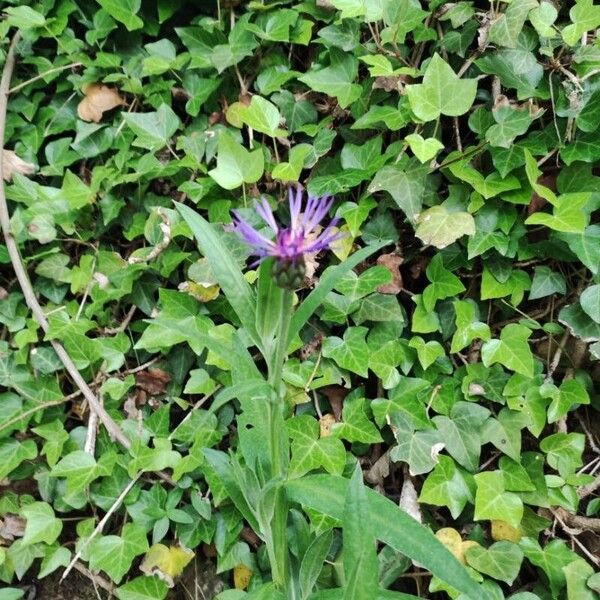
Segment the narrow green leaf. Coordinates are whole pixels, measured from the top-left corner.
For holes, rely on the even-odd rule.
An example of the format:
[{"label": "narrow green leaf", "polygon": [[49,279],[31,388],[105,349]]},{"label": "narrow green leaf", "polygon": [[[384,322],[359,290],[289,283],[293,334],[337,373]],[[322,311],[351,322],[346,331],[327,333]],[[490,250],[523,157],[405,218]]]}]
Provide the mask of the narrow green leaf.
[{"label": "narrow green leaf", "polygon": [[[403,511],[391,501],[374,491],[367,488],[366,496],[369,507],[369,518],[376,538],[415,560],[473,600],[487,600],[487,596],[456,559],[435,537],[432,533]],[[344,515],[345,502],[349,481],[341,477],[316,475],[285,483],[290,499],[312,509],[341,520]]]},{"label": "narrow green leaf", "polygon": [[258,347],[262,349],[262,343],[256,329],[256,299],[248,283],[243,276],[242,272],[224,243],[219,239],[219,235],[213,226],[200,215],[190,208],[180,203],[175,203],[177,209],[192,230],[203,253],[209,261],[213,272],[231,305],[251,338]]}]

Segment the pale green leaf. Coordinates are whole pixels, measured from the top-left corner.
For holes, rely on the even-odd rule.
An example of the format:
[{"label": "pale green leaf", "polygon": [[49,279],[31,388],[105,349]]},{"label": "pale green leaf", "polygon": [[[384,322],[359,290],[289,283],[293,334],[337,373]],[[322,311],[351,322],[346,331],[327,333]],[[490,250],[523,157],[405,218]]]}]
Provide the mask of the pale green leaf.
[{"label": "pale green leaf", "polygon": [[426,68],[422,83],[405,86],[411,107],[416,116],[423,121],[429,121],[437,119],[440,115],[453,116],[459,116],[467,112],[474,102],[477,89],[477,81],[473,79],[460,79],[451,68],[438,54],[434,54]]}]

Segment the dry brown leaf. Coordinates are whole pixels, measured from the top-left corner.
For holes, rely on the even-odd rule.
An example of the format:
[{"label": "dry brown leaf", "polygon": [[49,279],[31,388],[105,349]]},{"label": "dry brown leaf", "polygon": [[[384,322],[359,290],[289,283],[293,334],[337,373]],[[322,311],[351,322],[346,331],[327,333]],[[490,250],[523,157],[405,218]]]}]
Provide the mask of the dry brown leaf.
[{"label": "dry brown leaf", "polygon": [[24,536],[26,521],[20,517],[13,514],[9,513],[5,515],[4,520],[0,520],[0,545],[4,542],[8,542],[13,541],[15,538]]},{"label": "dry brown leaf", "polygon": [[158,368],[154,368],[139,372],[135,374],[136,381],[136,385],[151,396],[161,395],[165,392],[166,385],[171,381],[171,376],[164,370]]},{"label": "dry brown leaf", "polygon": [[4,149],[2,153],[2,159],[3,177],[5,181],[10,181],[14,173],[25,175],[30,175],[34,173],[36,169],[35,165],[27,162],[22,159],[11,150]]},{"label": "dry brown leaf", "polygon": [[388,450],[373,463],[369,470],[365,472],[365,480],[375,486],[383,487],[384,480],[389,476],[390,468],[390,451]]},{"label": "dry brown leaf", "polygon": [[327,437],[331,435],[331,427],[337,422],[333,414],[327,413],[322,416],[319,420],[320,430],[320,437],[323,438]]},{"label": "dry brown leaf", "polygon": [[100,84],[95,83],[84,86],[82,90],[85,96],[78,106],[78,116],[83,120],[87,121],[100,122],[104,112],[124,104],[124,100],[116,89]]},{"label": "dry brown leaf", "polygon": [[403,288],[403,280],[399,268],[404,261],[402,257],[396,254],[392,253],[379,256],[376,264],[384,266],[390,271],[392,277],[391,281],[378,287],[377,292],[385,294],[398,294]]}]

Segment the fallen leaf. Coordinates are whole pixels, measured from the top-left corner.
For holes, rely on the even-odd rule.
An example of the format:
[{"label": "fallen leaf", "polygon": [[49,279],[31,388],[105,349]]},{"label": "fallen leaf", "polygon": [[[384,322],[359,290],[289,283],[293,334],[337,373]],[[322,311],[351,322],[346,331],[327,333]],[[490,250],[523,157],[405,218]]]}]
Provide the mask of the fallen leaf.
[{"label": "fallen leaf", "polygon": [[16,538],[24,535],[26,520],[14,514],[9,513],[5,515],[4,519],[0,519],[0,546],[4,542],[8,542],[12,541]]},{"label": "fallen leaf", "polygon": [[480,545],[476,541],[470,540],[463,541],[459,532],[453,528],[447,527],[439,530],[434,534],[438,539],[455,557],[461,564],[465,565],[466,563],[465,553],[469,548]]},{"label": "fallen leaf", "polygon": [[157,575],[166,582],[169,587],[173,587],[174,583],[174,579],[180,575],[187,564],[196,556],[192,550],[179,546],[172,546],[168,547],[162,544],[154,544],[148,550],[140,566],[140,570],[148,576]]},{"label": "fallen leaf", "polygon": [[365,480],[375,486],[383,486],[383,481],[389,476],[390,468],[390,451],[388,450],[373,463],[369,470],[365,472]]},{"label": "fallen leaf", "polygon": [[408,514],[422,524],[422,516],[419,505],[417,496],[417,492],[411,479],[407,477],[404,480],[401,491],[399,502],[399,506]]},{"label": "fallen leaf", "polygon": [[250,580],[252,576],[252,572],[245,564],[240,564],[235,566],[233,572],[234,581],[234,585],[235,589],[240,590],[244,590],[249,586]]},{"label": "fallen leaf", "polygon": [[491,520],[491,536],[494,541],[504,541],[504,540],[518,543],[523,535],[522,531],[518,528],[514,528],[507,522],[500,520]]},{"label": "fallen leaf", "polygon": [[158,368],[137,372],[135,376],[136,380],[136,385],[144,391],[153,396],[164,394],[166,386],[171,380],[171,376],[165,371]]},{"label": "fallen leaf", "polygon": [[328,413],[324,415],[319,419],[320,431],[320,437],[322,438],[327,437],[331,435],[331,428],[336,422],[334,415]]},{"label": "fallen leaf", "polygon": [[124,104],[124,100],[116,89],[107,86],[102,84],[94,83],[85,85],[82,89],[85,97],[78,105],[78,116],[85,121],[92,121],[98,123],[102,119],[103,113]]},{"label": "fallen leaf", "polygon": [[321,392],[326,396],[330,404],[335,420],[338,421],[341,419],[344,398],[348,395],[349,391],[338,385],[331,385],[321,388]]},{"label": "fallen leaf", "polygon": [[381,255],[377,259],[377,264],[386,267],[390,272],[392,277],[391,281],[380,286],[376,289],[379,293],[388,294],[398,294],[403,288],[403,280],[399,268],[404,263],[404,258],[394,253]]},{"label": "fallen leaf", "polygon": [[10,181],[14,173],[25,175],[30,175],[34,173],[36,169],[35,165],[27,162],[22,159],[14,152],[10,150],[4,149],[2,153],[2,157],[3,179],[6,181]]}]

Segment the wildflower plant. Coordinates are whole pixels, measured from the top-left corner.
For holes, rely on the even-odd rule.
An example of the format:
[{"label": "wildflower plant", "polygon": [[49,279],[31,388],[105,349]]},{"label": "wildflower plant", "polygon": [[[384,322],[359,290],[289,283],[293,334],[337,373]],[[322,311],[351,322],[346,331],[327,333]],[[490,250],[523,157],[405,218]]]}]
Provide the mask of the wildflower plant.
[{"label": "wildflower plant", "polygon": [[[336,228],[336,218],[321,226],[329,217],[334,201],[331,197],[310,197],[304,203],[301,188],[288,190],[289,224],[283,225],[265,198],[255,202],[255,211],[265,224],[268,234],[254,227],[235,210],[229,231],[238,235],[248,246],[249,254],[257,258],[250,266],[258,268],[256,292],[249,284],[219,231],[191,208],[177,203],[178,210],[193,232],[220,285],[241,323],[245,334],[259,350],[267,366],[267,377],[262,376],[240,335],[231,349],[232,385],[217,394],[214,406],[218,407],[233,399],[239,401],[242,411],[238,421],[239,451],[227,453],[207,448],[202,453],[219,476],[235,506],[264,542],[273,579],[261,589],[270,600],[305,600],[312,598],[316,581],[333,542],[331,531],[311,534],[312,542],[300,548],[289,540],[288,530],[294,501],[308,505],[341,521],[344,534],[344,572],[350,589],[356,589],[356,578],[376,576],[377,569],[375,540],[379,539],[422,564],[473,598],[483,598],[481,590],[457,561],[426,529],[390,501],[364,487],[361,470],[356,468],[351,479],[332,474],[295,476],[290,471],[290,442],[286,422],[291,412],[282,375],[293,340],[339,280],[389,241],[383,240],[358,250],[341,263],[326,270],[313,290],[294,306],[295,291],[303,281],[307,255],[327,250],[342,235]],[[217,354],[226,352],[207,336],[202,342]]]}]

